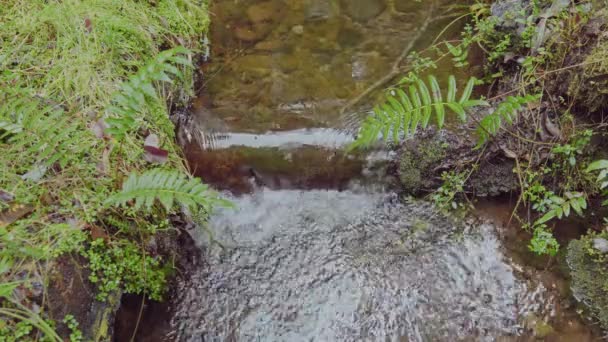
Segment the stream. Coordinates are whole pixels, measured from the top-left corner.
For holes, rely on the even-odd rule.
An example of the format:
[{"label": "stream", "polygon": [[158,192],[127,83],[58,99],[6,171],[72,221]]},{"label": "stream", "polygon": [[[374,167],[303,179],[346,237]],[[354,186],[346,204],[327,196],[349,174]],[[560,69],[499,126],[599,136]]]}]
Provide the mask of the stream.
[{"label": "stream", "polygon": [[[395,152],[381,149],[351,154],[344,152],[362,117],[390,82],[368,92],[377,82],[408,63],[401,56],[429,45],[452,18],[447,4],[401,0],[215,0],[211,6],[212,19],[210,60],[202,66],[205,83],[193,105],[190,124],[181,126],[180,137],[192,172],[225,194],[236,207],[216,211],[206,228],[191,232],[203,253],[198,267],[177,287],[176,296],[171,299],[172,315],[166,340],[191,341],[525,341],[554,334],[552,341],[592,341],[592,335],[567,305],[568,299],[554,288],[559,279],[546,280],[505,248],[496,214],[457,220],[441,214],[427,202],[400,198],[394,169]],[[462,73],[446,63],[433,72],[439,77]]]}]

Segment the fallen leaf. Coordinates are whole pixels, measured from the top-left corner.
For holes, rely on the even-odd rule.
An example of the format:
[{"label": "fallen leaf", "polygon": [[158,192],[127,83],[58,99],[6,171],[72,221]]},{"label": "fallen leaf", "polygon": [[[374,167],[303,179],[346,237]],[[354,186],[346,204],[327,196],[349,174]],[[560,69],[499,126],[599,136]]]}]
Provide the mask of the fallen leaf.
[{"label": "fallen leaf", "polygon": [[149,146],[157,148],[160,148],[160,140],[158,136],[156,134],[152,133],[147,136],[144,142],[144,146]]},{"label": "fallen leaf", "polygon": [[104,139],[107,135],[105,133],[106,129],[109,127],[103,118],[102,118],[91,124],[90,129],[96,137],[100,139]]},{"label": "fallen leaf", "polygon": [[0,213],[0,227],[5,227],[22,218],[31,213],[34,209],[34,207],[30,205],[14,204],[8,209]]},{"label": "fallen leaf", "polygon": [[89,34],[92,30],[92,22],[90,18],[85,18],[84,22],[85,28],[85,29]]},{"label": "fallen leaf", "polygon": [[100,239],[109,240],[109,236],[108,235],[104,229],[96,225],[90,225],[89,224],[88,229],[90,232],[92,240]]},{"label": "fallen leaf", "polygon": [[145,154],[144,158],[147,162],[162,164],[166,162],[168,158],[168,151],[166,150],[151,146],[144,146]]}]

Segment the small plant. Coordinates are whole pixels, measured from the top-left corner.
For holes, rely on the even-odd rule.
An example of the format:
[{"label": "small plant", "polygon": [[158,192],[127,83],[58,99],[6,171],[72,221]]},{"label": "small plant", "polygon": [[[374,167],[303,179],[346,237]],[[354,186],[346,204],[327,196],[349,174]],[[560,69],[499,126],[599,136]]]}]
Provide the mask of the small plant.
[{"label": "small plant", "polygon": [[79,328],[79,324],[73,315],[69,314],[64,317],[63,322],[65,324],[66,324],[71,333],[70,334],[69,339],[70,337],[70,342],[80,342],[84,339],[82,333]]},{"label": "small plant", "polygon": [[121,289],[128,293],[140,294],[144,293],[153,300],[161,300],[165,288],[166,276],[165,271],[161,265],[159,260],[147,255],[130,241],[122,241],[122,245],[109,245],[102,239],[97,239],[91,243],[90,247],[81,254],[88,259],[91,272],[89,280],[98,286],[97,300],[105,301],[111,293]]},{"label": "small plant", "polygon": [[[597,160],[590,164],[586,170],[589,173],[599,171],[596,181],[604,197],[608,196],[608,160]],[[608,198],[602,202],[602,205],[608,205]]]},{"label": "small plant", "polygon": [[436,190],[432,197],[434,203],[438,207],[444,210],[455,210],[462,207],[462,203],[456,202],[456,196],[464,191],[464,186],[467,176],[465,172],[457,173],[452,171],[450,172],[443,172],[442,177],[443,183],[441,187]]},{"label": "small plant", "polygon": [[530,242],[529,249],[533,252],[539,255],[548,255],[555,256],[559,250],[559,243],[554,237],[552,233],[548,231],[546,225],[540,224],[535,227],[533,236]]}]

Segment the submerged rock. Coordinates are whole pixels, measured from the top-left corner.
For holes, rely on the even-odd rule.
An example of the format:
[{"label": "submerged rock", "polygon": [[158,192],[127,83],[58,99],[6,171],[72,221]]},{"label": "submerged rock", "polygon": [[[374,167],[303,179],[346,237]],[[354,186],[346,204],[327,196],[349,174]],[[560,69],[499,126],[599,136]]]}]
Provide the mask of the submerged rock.
[{"label": "submerged rock", "polygon": [[386,8],[386,4],[384,0],[359,0],[355,1],[349,0],[343,0],[342,3],[345,13],[354,20],[359,21],[367,21],[376,17],[382,13]]},{"label": "submerged rock", "polygon": [[254,23],[258,23],[264,21],[273,20],[277,20],[280,16],[281,11],[284,6],[283,2],[279,1],[268,1],[266,2],[258,3],[251,6],[247,9],[247,15],[248,19]]},{"label": "submerged rock", "polygon": [[334,17],[338,15],[340,10],[339,6],[336,2],[328,0],[308,0],[306,4],[305,13],[306,20],[310,21],[323,20],[329,19]]}]

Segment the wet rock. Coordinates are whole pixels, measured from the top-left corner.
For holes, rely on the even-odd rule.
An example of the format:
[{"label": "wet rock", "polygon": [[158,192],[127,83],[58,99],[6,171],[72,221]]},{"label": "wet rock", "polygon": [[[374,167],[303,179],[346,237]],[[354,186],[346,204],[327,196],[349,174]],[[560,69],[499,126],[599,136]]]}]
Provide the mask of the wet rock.
[{"label": "wet rock", "polygon": [[490,162],[487,161],[482,163],[477,172],[474,173],[469,179],[467,186],[475,195],[480,197],[495,196],[515,190],[517,190],[519,185],[517,177],[513,172],[514,162],[510,160],[502,160],[498,159]]},{"label": "wet rock", "polygon": [[602,253],[608,253],[608,240],[601,238],[597,238],[593,239],[593,247],[597,250]]},{"label": "wet rock", "polygon": [[525,23],[527,15],[526,11],[529,1],[513,0],[503,0],[494,2],[491,7],[491,15],[496,18],[498,27],[504,30],[515,30],[520,33],[525,29]]},{"label": "wet rock", "polygon": [[435,172],[433,170],[441,160],[445,157],[447,147],[444,142],[438,139],[438,135],[430,135],[407,141],[404,146],[399,167],[399,176],[403,189],[408,193],[415,194],[424,189],[432,187],[437,183],[433,176]]},{"label": "wet rock", "polygon": [[592,250],[593,242],[589,237],[584,237],[579,240],[573,240],[568,244],[566,260],[570,270],[571,282],[571,288],[573,296],[587,307],[592,316],[599,321],[600,325],[603,329],[608,329],[608,274],[606,274],[606,264],[596,260],[588,251]]},{"label": "wet rock", "polygon": [[274,66],[274,61],[272,56],[259,54],[260,55],[247,55],[237,58],[234,62],[233,66],[234,70],[241,73],[245,73],[252,74],[256,76],[263,77],[269,75],[273,66]]},{"label": "wet rock", "polygon": [[384,0],[360,0],[356,1],[348,0],[343,0],[342,5],[346,14],[354,20],[362,22],[370,20],[376,17],[382,13],[386,8],[386,4]]},{"label": "wet rock", "polygon": [[234,34],[236,38],[242,41],[249,42],[255,42],[260,40],[264,38],[264,36],[250,27],[246,26],[239,26],[241,27],[236,27],[234,31]]}]

